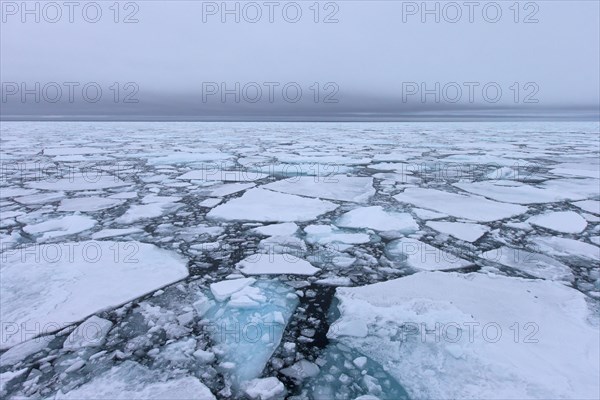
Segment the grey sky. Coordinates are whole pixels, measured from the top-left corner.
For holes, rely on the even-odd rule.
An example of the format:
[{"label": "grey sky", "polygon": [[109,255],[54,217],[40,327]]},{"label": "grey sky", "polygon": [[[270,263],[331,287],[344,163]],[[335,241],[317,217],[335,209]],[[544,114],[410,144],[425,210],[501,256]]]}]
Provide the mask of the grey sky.
[{"label": "grey sky", "polygon": [[[54,24],[55,10],[39,1],[39,23],[34,22],[35,14],[22,15],[21,2],[2,1],[0,77],[3,85],[2,115],[131,116],[199,117],[276,116],[296,117],[338,115],[400,115],[426,112],[444,114],[458,110],[464,114],[486,111],[554,114],[556,109],[597,111],[599,100],[599,3],[595,1],[554,1],[518,2],[510,1],[488,2],[428,2],[430,10],[438,4],[440,23],[435,23],[435,14],[421,15],[421,2],[381,1],[353,1],[319,2],[319,23],[315,23],[315,1],[282,2],[238,2],[240,23],[235,23],[235,14],[225,15],[227,22],[221,22],[222,2],[182,1],[149,1],[121,2],[117,24],[112,1],[97,2],[103,14],[96,24],[85,21],[82,8],[87,5],[87,19],[94,19],[96,6],[84,1],[73,7],[73,23],[69,22],[69,8],[57,1],[63,16]],[[36,104],[34,94],[21,98],[22,83],[33,90],[37,81],[41,87],[52,81],[62,86],[63,94],[55,104],[47,100],[56,97],[51,86]],[[102,89],[102,99],[95,104],[82,97],[81,88],[92,81]],[[239,81],[239,103],[233,94],[221,97],[222,82],[232,90]],[[70,104],[65,82],[78,82]],[[256,3],[263,15],[257,23],[248,22],[256,16]],[[298,22],[292,24],[297,8],[303,12]],[[281,90],[287,83],[291,91],[287,99]],[[296,103],[294,94],[299,86],[303,94]],[[423,84],[433,92],[422,98]],[[130,14],[138,23],[122,22]],[[138,103],[122,103],[126,95]],[[256,85],[262,88],[261,98],[257,99]],[[456,19],[456,3],[463,15]],[[118,100],[115,92],[114,81],[119,83]],[[503,13],[494,24],[497,8]],[[227,2],[227,7],[234,9],[237,2]],[[273,23],[269,22],[269,10],[273,10]],[[328,14],[333,23],[323,23]],[[36,2],[28,2],[28,7],[33,10]]]}]

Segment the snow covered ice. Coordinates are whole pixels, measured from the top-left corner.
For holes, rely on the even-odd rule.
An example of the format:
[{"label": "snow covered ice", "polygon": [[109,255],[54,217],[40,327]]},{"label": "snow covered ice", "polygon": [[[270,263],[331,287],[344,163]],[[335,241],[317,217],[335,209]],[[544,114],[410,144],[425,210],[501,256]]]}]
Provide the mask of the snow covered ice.
[{"label": "snow covered ice", "polygon": [[0,194],[0,397],[10,399],[289,399],[391,400],[445,398],[520,399],[596,399],[600,397],[600,176],[598,123],[570,122],[536,123],[247,123],[3,122]]}]

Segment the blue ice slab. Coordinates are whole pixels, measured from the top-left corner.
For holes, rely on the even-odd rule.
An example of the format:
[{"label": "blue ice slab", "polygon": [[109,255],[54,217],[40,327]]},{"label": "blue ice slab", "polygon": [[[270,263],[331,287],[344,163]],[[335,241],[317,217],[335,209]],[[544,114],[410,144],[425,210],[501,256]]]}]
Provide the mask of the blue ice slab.
[{"label": "blue ice slab", "polygon": [[[215,301],[214,305],[204,315],[205,329],[215,344],[213,350],[217,356],[221,368],[224,374],[230,378],[234,387],[238,388],[242,382],[256,378],[260,376],[266,364],[280,343],[285,328],[299,301],[292,288],[276,280],[258,281],[234,294],[228,299],[221,302]],[[212,293],[208,292],[207,297],[214,299]]]}]

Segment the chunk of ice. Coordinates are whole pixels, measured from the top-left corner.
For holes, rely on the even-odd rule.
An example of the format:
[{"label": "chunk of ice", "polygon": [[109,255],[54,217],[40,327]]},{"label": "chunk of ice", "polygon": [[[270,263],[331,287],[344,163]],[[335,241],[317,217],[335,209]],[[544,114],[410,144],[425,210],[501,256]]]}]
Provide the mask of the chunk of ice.
[{"label": "chunk of ice", "polygon": [[[328,338],[336,339],[386,367],[388,372],[406,389],[411,398],[512,398],[598,398],[600,391],[598,380],[600,372],[600,330],[587,321],[590,315],[584,293],[556,282],[471,273],[423,272],[390,281],[354,288],[338,288],[336,294],[339,301],[340,319],[331,325]],[[337,324],[360,322],[368,327],[368,336],[348,335],[337,329]]]},{"label": "chunk of ice", "polygon": [[211,210],[206,216],[211,219],[238,220],[273,222],[310,221],[320,215],[332,211],[338,206],[328,201],[308,198],[256,188],[246,191],[242,197],[233,199],[226,203],[218,206]]},{"label": "chunk of ice", "polygon": [[[85,242],[35,245],[5,252],[1,270],[0,322],[5,325],[9,323],[26,326],[63,327],[104,309],[118,306],[161,287],[184,278],[188,275],[186,261],[174,252],[167,251],[150,244],[134,242],[93,241]],[[1,348],[11,347],[22,341],[24,336],[19,332],[2,331]]]},{"label": "chunk of ice", "polygon": [[528,210],[527,207],[511,204],[502,203],[490,200],[483,197],[445,192],[434,189],[414,188],[408,188],[403,192],[393,197],[398,201],[411,204],[419,207],[423,207],[451,215],[458,218],[466,218],[474,221],[489,222],[507,218],[524,213]]},{"label": "chunk of ice", "polygon": [[363,207],[352,210],[342,215],[335,223],[338,227],[355,228],[364,228],[373,229],[377,231],[398,231],[408,233],[416,231],[419,227],[410,214],[386,211],[380,206],[372,206],[370,207]]},{"label": "chunk of ice", "polygon": [[462,268],[468,267],[474,264],[455,255],[415,239],[409,238],[402,238],[390,242],[386,247],[386,251],[391,258],[399,258],[406,262],[408,266],[417,270],[426,270],[430,271],[437,270],[444,270]]}]

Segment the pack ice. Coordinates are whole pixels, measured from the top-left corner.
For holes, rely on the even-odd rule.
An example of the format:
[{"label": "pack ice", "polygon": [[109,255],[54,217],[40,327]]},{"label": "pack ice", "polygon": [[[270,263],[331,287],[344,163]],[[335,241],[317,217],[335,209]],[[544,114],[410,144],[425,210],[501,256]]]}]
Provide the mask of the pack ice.
[{"label": "pack ice", "polygon": [[188,275],[186,260],[173,252],[167,251],[150,244],[134,242],[95,241],[32,245],[15,249],[2,253],[1,280],[0,318],[3,328],[0,348],[5,349],[32,337],[24,334],[25,330],[40,333],[47,333],[61,329],[99,311],[120,305],[159,288],[184,278]]},{"label": "pack ice", "polygon": [[578,291],[556,282],[471,273],[467,274],[435,272],[422,272],[410,276],[356,288],[338,288],[336,293],[341,316],[329,329],[328,337],[339,341],[384,365],[414,399],[447,398],[508,399],[532,398],[537,399],[563,398],[596,399],[600,396],[598,381],[600,334],[599,327],[589,324],[590,313],[584,295]]}]

